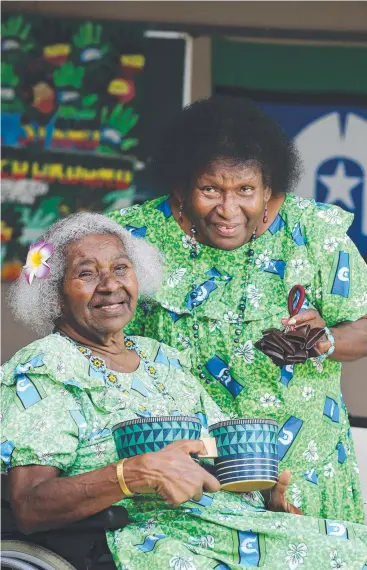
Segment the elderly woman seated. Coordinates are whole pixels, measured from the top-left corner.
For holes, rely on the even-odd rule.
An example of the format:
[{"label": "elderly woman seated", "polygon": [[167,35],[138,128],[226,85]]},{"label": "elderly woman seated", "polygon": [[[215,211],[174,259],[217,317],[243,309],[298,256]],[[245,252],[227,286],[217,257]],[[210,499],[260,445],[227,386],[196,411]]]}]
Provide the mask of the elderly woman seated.
[{"label": "elderly woman seated", "polygon": [[56,223],[38,243],[31,247],[23,274],[13,287],[11,301],[16,317],[47,335],[22,349],[4,366],[2,382],[3,404],[2,458],[9,475],[11,501],[20,527],[26,533],[53,528],[88,517],[116,503],[127,507],[130,522],[124,529],[107,533],[108,543],[118,568],[128,570],[178,570],[247,568],[260,565],[264,568],[294,570],[299,566],[311,569],[343,568],[361,570],[367,561],[367,529],[361,525],[294,515],[297,510],[286,502],[284,491],[289,481],[289,473],[283,474],[273,492],[269,508],[274,512],[266,511],[260,493],[244,494],[221,491],[217,479],[190,457],[192,453],[206,454],[205,446],[201,440],[176,442],[159,451],[132,457],[124,461],[122,473],[111,430],[119,422],[143,416],[186,415],[207,415],[209,425],[223,418],[222,413],[178,359],[179,353],[149,338],[124,337],[123,329],[134,316],[138,296],[153,292],[160,284],[160,256],[152,246],[137,240],[113,221],[97,214],[77,214]]}]

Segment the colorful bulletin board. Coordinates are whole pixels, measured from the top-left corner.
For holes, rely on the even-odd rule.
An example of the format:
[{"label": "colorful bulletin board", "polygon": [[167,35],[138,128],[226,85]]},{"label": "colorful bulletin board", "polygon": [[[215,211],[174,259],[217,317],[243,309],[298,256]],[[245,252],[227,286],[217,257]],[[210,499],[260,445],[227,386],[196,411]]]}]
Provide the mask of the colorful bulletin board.
[{"label": "colorful bulletin board", "polygon": [[97,22],[5,14],[1,26],[2,35],[1,92],[2,101],[1,124],[2,162],[2,212],[1,231],[2,253],[2,278],[10,280],[16,278],[25,259],[28,246],[39,238],[51,223],[72,212],[84,210],[108,211],[115,208],[130,206],[134,197],[134,173],[140,157],[142,81],[145,63],[143,32],[116,22]]}]

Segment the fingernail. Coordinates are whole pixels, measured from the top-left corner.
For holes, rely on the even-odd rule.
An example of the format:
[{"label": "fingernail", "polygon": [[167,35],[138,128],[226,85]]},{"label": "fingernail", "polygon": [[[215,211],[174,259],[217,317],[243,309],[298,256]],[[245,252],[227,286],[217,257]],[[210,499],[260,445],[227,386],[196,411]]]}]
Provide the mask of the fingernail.
[{"label": "fingernail", "polygon": [[297,322],[295,318],[291,318],[290,320],[289,318],[288,325],[292,325],[291,326],[296,324],[296,322]]}]

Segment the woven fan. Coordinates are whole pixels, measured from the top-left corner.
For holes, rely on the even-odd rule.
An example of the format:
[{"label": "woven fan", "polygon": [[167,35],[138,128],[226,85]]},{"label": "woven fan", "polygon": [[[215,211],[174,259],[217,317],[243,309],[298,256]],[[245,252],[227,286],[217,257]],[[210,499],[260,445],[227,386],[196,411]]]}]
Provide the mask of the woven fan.
[{"label": "woven fan", "polygon": [[[320,356],[321,352],[317,349],[316,344],[325,334],[324,328],[313,328],[308,324],[297,326],[289,326],[282,330],[274,328],[263,331],[263,337],[255,343],[255,347],[260,350],[270,358],[277,366],[282,367],[285,365],[303,363],[310,358]],[[291,318],[298,314],[304,302],[305,296],[305,290],[303,286],[299,285],[295,285],[290,291],[288,299],[288,310]]]}]

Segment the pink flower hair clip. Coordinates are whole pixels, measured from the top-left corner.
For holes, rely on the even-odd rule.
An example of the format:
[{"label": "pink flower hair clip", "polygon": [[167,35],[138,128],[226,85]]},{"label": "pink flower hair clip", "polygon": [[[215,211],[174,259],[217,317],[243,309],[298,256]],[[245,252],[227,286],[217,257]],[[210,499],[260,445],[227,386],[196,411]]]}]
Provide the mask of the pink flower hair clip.
[{"label": "pink flower hair clip", "polygon": [[54,246],[50,243],[43,241],[39,241],[30,246],[26,261],[24,268],[24,273],[28,284],[32,283],[34,277],[41,279],[47,278],[50,273],[50,268],[47,262],[54,250]]}]

